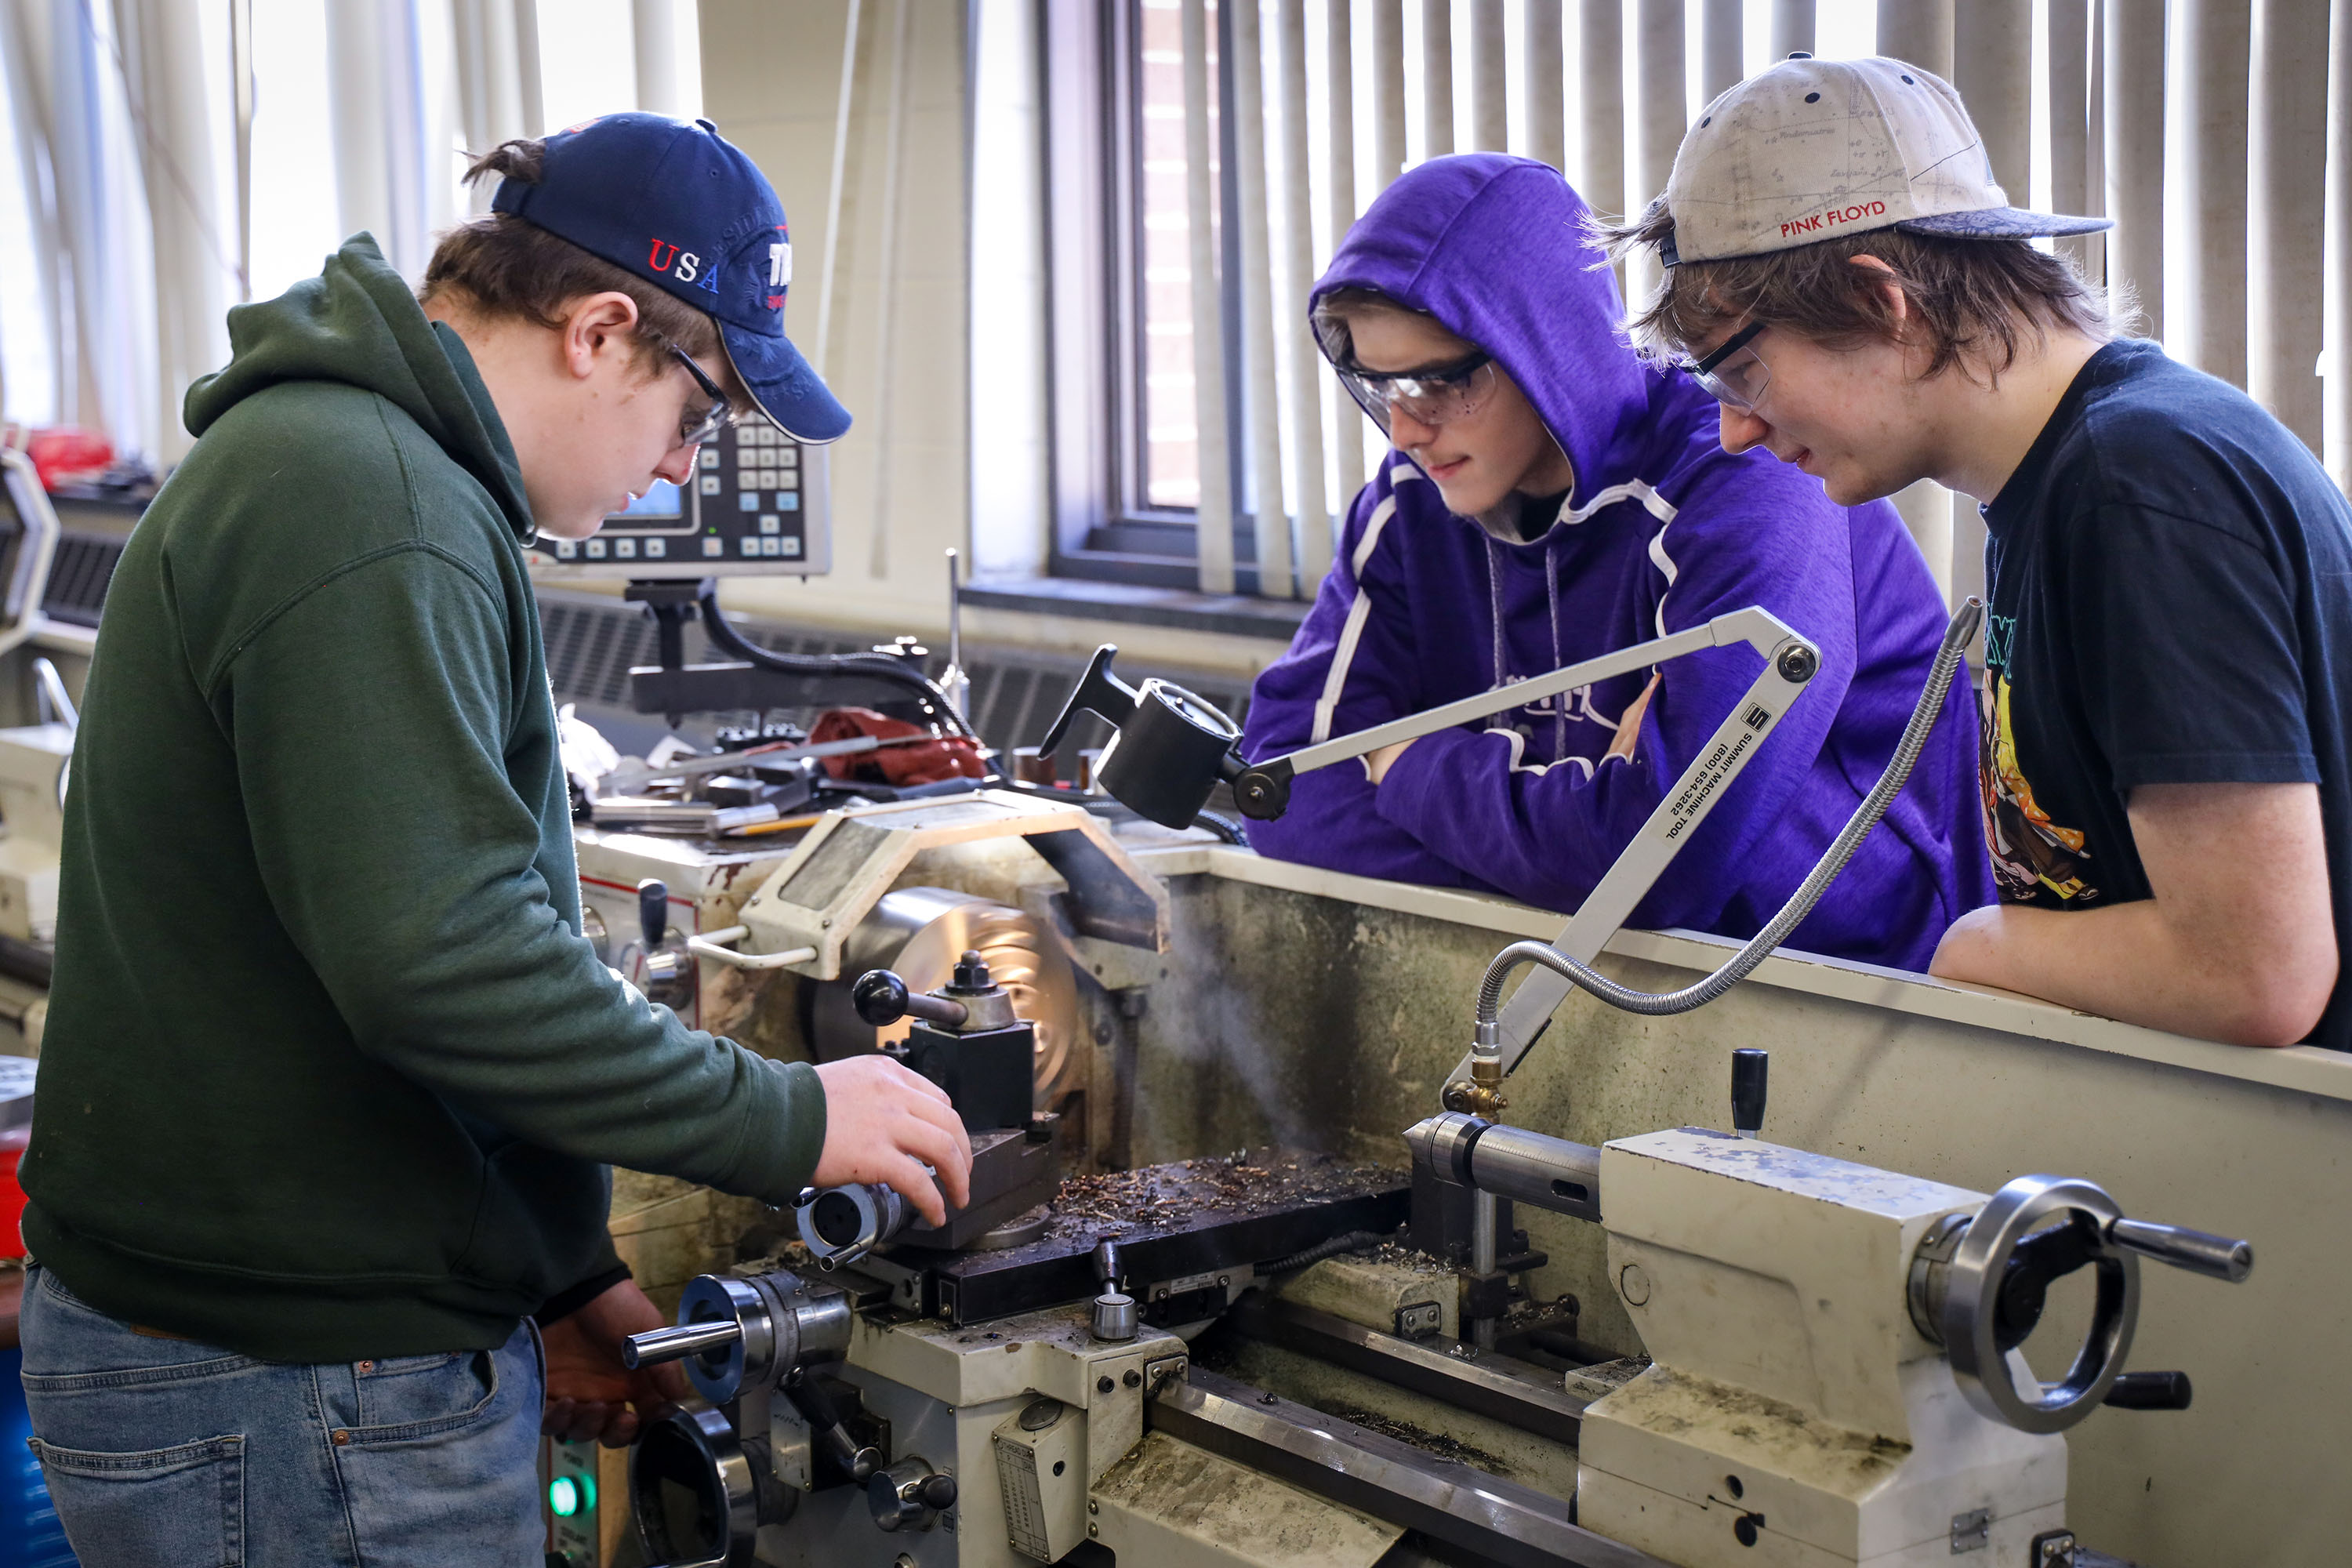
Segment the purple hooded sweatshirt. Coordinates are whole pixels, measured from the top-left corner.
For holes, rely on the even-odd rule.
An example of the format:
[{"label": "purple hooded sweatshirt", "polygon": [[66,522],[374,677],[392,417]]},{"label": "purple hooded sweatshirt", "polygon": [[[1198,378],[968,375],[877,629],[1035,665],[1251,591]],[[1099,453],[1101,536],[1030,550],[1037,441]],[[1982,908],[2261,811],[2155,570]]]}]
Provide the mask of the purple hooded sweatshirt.
[{"label": "purple hooded sweatshirt", "polygon": [[[1257,761],[1760,605],[1819,646],[1822,668],[1635,912],[1635,924],[1752,936],[1793,891],[1884,769],[1925,682],[1947,618],[1927,565],[1890,505],[1835,506],[1815,479],[1759,450],[1735,457],[1719,447],[1717,405],[1685,374],[1647,368],[1618,335],[1621,304],[1611,276],[1580,236],[1587,206],[1547,164],[1486,153],[1434,159],[1399,178],[1352,227],[1315,291],[1372,288],[1486,350],[1523,391],[1570,461],[1574,485],[1549,530],[1522,543],[1516,498],[1483,522],[1449,514],[1434,484],[1395,449],[1352,504],[1334,565],[1288,651],[1256,679],[1243,748]],[[1252,842],[1266,855],[1388,879],[1486,890],[1562,911],[1580,904],[1762,668],[1744,644],[1665,663],[1631,760],[1603,758],[1648,675],[1632,674],[1413,742],[1375,788],[1354,763],[1298,776],[1286,816],[1251,826]],[[1955,689],[1905,790],[1789,946],[1919,971],[1955,917],[1995,899],[1976,798],[1976,734],[1963,687]]]}]

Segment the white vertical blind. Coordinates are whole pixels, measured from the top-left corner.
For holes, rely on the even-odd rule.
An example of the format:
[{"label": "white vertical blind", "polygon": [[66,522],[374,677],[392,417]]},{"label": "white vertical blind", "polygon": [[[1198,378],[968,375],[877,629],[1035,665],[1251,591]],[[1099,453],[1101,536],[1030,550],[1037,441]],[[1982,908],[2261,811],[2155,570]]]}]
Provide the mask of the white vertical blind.
[{"label": "white vertical blind", "polygon": [[635,49],[635,107],[643,110],[677,117],[686,114],[688,106],[681,89],[677,20],[674,0],[632,0],[632,29]]},{"label": "white vertical blind", "polygon": [[[2032,0],[1970,0],[1955,13],[1952,54],[1953,81],[1976,119],[1994,176],[2014,205],[2028,205],[2031,199],[2033,14]],[[1948,542],[1937,574],[1952,602],[1984,593],[1984,521],[1974,500],[1953,494],[1948,498]]]},{"label": "white vertical blind", "polygon": [[[1949,80],[1952,75],[1955,0],[1877,0],[1877,53],[1917,64]],[[1972,6],[1980,0],[1969,0]]]},{"label": "white vertical blind", "polygon": [[2333,0],[2330,17],[2328,124],[2326,141],[2326,321],[2324,458],[2338,487],[2352,490],[2352,320],[2347,320],[2352,310],[2352,0]]},{"label": "white vertical blind", "polygon": [[[1332,521],[1327,498],[1324,434],[1325,375],[1307,319],[1307,297],[1312,282],[1314,251],[1306,0],[1278,0],[1279,95],[1282,107],[1282,198],[1286,232],[1281,264],[1282,288],[1277,298],[1278,332],[1285,345],[1297,483],[1297,589],[1310,595],[1330,564],[1333,543]],[[1340,140],[1333,166],[1349,162],[1349,142]]]},{"label": "white vertical blind", "polygon": [[[2108,213],[2105,180],[2106,158],[2105,74],[2106,59],[2104,39],[2107,16],[2106,0],[2089,0],[2090,29],[2085,49],[2088,57],[2088,83],[2085,120],[2085,181],[2084,216],[2103,216]],[[2089,276],[2105,279],[2108,276],[2109,253],[2107,234],[2101,230],[2072,241],[2082,247],[2080,254]]]},{"label": "white vertical blind", "polygon": [[1508,151],[1505,0],[1470,0],[1472,28],[1472,100],[1474,135],[1472,151],[1498,152]]},{"label": "white vertical blind", "polygon": [[1793,53],[1815,53],[1816,18],[1814,0],[1772,0],[1769,58],[1773,61],[1784,59]]},{"label": "white vertical blind", "polygon": [[[1665,189],[1675,156],[1688,123],[1687,65],[1683,0],[1636,0],[1636,101],[1632,107],[1636,189],[1628,193],[1630,205],[1637,209]],[[1659,274],[1655,261],[1645,256],[1628,261],[1622,272],[1629,302],[1645,299],[1656,285]]]},{"label": "white vertical blind", "polygon": [[2146,16],[2131,16],[2131,25],[2120,25],[2127,12],[2114,0],[2107,0],[2107,25],[2104,30],[2105,210],[2116,225],[2106,237],[2110,280],[2126,284],[2135,291],[2147,337],[2161,338],[2164,332],[2164,185],[2165,182],[2166,37],[2162,26],[2149,25]]},{"label": "white vertical blind", "polygon": [[1703,0],[1700,47],[1702,88],[1700,103],[1709,102],[1744,78],[1745,0]]},{"label": "white vertical blind", "polygon": [[[1355,180],[1356,96],[1353,88],[1353,37],[1351,0],[1326,0],[1328,129],[1329,138],[1328,256],[1344,236],[1358,212]],[[1346,395],[1319,372],[1319,356],[1304,362],[1315,370],[1322,401],[1331,408],[1335,442],[1337,488],[1332,494],[1335,513],[1342,517],[1366,468],[1364,425]],[[1311,532],[1302,556],[1303,578],[1310,572],[1317,581],[1328,569],[1329,551],[1319,553]]]},{"label": "white vertical blind", "polygon": [[1423,88],[1423,136],[1422,155],[1425,158],[1445,155],[1454,151],[1454,127],[1452,0],[1421,0],[1420,17],[1422,47],[1419,64]]},{"label": "white vertical blind", "polygon": [[2187,296],[2173,302],[2179,327],[2172,340],[2190,363],[2242,385],[2246,374],[2249,70],[2252,22],[2251,0],[2180,0],[2179,32],[2185,56],[2178,78],[2184,93],[2176,121],[2186,154],[2178,184],[2184,209],[2199,216],[2184,228],[2189,240],[2180,261]]},{"label": "white vertical blind", "polygon": [[1407,154],[1402,0],[1371,0],[1371,49],[1374,163],[1373,195],[1385,188],[1402,171]]},{"label": "white vertical blind", "polygon": [[1197,510],[1199,588],[1206,594],[1231,594],[1235,588],[1231,473],[1227,431],[1223,309],[1216,256],[1216,189],[1212,159],[1211,92],[1205,0],[1182,0],[1181,12],[1192,315],[1199,481]]},{"label": "white vertical blind", "polygon": [[1563,0],[1523,0],[1522,16],[1528,134],[1527,155],[1565,168],[1564,103]]},{"label": "white vertical blind", "polygon": [[1289,516],[1286,503],[1280,429],[1282,417],[1276,366],[1273,277],[1261,6],[1254,0],[1226,0],[1231,6],[1234,184],[1239,215],[1238,246],[1243,334],[1244,407],[1248,444],[1248,468],[1261,595],[1286,598],[1296,596]]},{"label": "white vertical blind", "polygon": [[2314,199],[2311,174],[2323,164],[2317,152],[2326,141],[2327,106],[2327,16],[2316,0],[2256,0],[2252,72],[2261,89],[2253,95],[2250,136],[2254,177],[2250,196],[2249,273],[2248,390],[2295,434],[2315,448],[2321,441],[2321,390],[2315,373],[2315,349],[2322,338],[2324,205]]},{"label": "white vertical blind", "polygon": [[[2044,46],[2050,120],[2051,206],[2058,213],[2089,215],[2098,210],[2091,205],[2089,119],[2089,7],[2087,0],[2046,0],[2046,32]],[[2059,240],[2058,247],[2089,268],[2091,242],[2086,236]]]},{"label": "white vertical blind", "polygon": [[1621,214],[1630,211],[1625,188],[1626,107],[1623,71],[1623,9],[1621,0],[1579,0],[1580,70],[1579,102],[1581,157],[1578,174],[1581,194],[1598,213]]},{"label": "white vertical blind", "polygon": [[234,180],[217,163],[227,151],[230,81],[206,70],[207,52],[199,14],[176,0],[118,0],[113,9],[117,62],[123,75],[127,106],[140,132],[139,153],[152,236],[156,348],[150,427],[156,433],[152,456],[161,465],[176,461],[193,443],[182,421],[183,400],[194,380],[216,369],[227,358],[226,308],[240,298],[240,253],[233,215]]},{"label": "white vertical blind", "polygon": [[[467,149],[481,153],[507,141],[543,133],[543,127],[534,120],[535,82],[539,68],[535,47],[536,29],[524,25],[512,0],[452,0],[458,87],[458,125]],[[469,198],[476,212],[487,211],[494,192],[488,181],[473,186]],[[526,41],[533,47],[526,58]]]}]

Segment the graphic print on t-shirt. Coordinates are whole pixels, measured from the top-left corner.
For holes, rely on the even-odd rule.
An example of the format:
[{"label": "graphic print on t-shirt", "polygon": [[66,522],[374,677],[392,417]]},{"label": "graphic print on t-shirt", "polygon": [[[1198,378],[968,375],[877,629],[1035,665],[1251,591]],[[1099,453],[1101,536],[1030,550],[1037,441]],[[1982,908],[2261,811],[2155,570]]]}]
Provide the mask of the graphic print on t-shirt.
[{"label": "graphic print on t-shirt", "polygon": [[2000,896],[2007,902],[2043,902],[2052,895],[2064,907],[2082,907],[2099,900],[2099,890],[2087,875],[2092,858],[2084,832],[2054,823],[2040,805],[2019,761],[2011,715],[2011,681],[2006,672],[2015,626],[2014,616],[1990,616],[1986,626],[1986,681],[1979,698],[1981,730],[1979,765],[1987,840]]}]

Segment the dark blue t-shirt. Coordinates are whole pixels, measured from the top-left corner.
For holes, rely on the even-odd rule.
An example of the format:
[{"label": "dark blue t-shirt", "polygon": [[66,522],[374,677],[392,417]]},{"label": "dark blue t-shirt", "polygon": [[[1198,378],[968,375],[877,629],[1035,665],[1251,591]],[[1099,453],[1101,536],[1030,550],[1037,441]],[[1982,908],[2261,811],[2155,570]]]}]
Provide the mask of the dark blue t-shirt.
[{"label": "dark blue t-shirt", "polygon": [[2352,1044],[2352,508],[2302,443],[2242,391],[2168,359],[2155,343],[2130,340],[2105,346],[2084,365],[2016,472],[1985,510],[1990,592],[1981,758],[1988,834],[2003,900],[2062,910],[2094,908],[2152,896],[2126,816],[2129,792],[2144,784],[2313,783],[2318,784],[2340,964],[2338,984],[2310,1043],[2347,1050]]}]

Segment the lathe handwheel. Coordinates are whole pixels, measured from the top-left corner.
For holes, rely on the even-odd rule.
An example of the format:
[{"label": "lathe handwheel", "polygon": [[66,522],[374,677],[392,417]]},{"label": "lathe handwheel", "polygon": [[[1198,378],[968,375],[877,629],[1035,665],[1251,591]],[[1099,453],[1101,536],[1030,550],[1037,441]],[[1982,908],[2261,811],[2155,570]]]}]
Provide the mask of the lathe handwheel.
[{"label": "lathe handwheel", "polygon": [[[2121,1212],[2112,1198],[2095,1184],[2077,1179],[2030,1174],[2006,1184],[1969,1223],[1952,1257],[1940,1314],[1943,1342],[1962,1394],[1979,1413],[2031,1434],[2052,1435],[2073,1426],[2100,1405],[2124,1367],[2136,1325],[2139,1289],[2137,1258],[2104,1237]],[[2088,1244],[2097,1280],[2091,1329],[2065,1379],[2054,1385],[2037,1383],[2032,1395],[2020,1394],[2007,1356],[1998,1343],[1998,1296],[2019,1244],[2048,1219],[2072,1211],[2095,1220],[2099,1236]]]},{"label": "lathe handwheel", "polygon": [[760,1515],[760,1488],[750,1457],[723,1413],[706,1407],[688,1405],[646,1428],[629,1451],[630,1508],[649,1561],[671,1568],[743,1568],[752,1563]]}]

